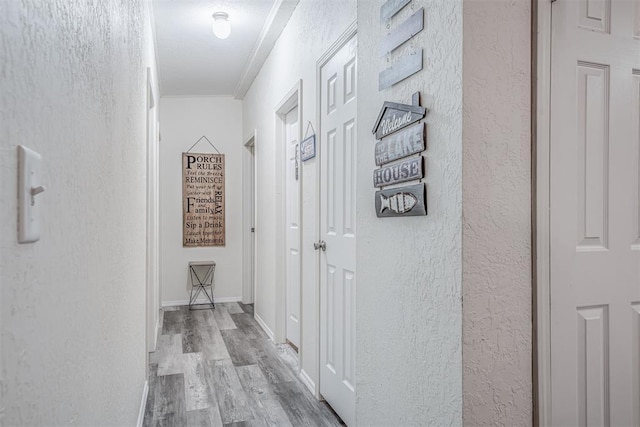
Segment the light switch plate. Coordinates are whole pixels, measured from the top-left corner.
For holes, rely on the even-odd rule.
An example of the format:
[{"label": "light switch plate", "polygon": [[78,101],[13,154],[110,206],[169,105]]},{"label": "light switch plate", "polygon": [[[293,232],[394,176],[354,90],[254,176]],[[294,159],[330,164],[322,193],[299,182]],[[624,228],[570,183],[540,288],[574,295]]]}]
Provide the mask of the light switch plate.
[{"label": "light switch plate", "polygon": [[18,189],[19,193],[18,238],[18,243],[31,243],[40,240],[39,205],[37,197],[32,194],[32,189],[41,186],[41,156],[32,150],[23,146],[18,146],[19,156],[19,181]]}]

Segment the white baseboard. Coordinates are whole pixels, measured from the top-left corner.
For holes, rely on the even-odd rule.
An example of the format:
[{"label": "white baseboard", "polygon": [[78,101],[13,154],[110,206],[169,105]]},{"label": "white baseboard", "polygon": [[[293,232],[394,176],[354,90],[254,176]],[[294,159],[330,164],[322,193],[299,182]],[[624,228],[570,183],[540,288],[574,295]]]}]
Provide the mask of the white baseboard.
[{"label": "white baseboard", "polygon": [[316,395],[316,387],[314,382],[308,374],[302,369],[299,375],[301,380],[307,387],[311,392],[315,397]]},{"label": "white baseboard", "polygon": [[[242,302],[242,297],[214,297],[214,303]],[[188,298],[183,300],[165,301],[162,302],[162,307],[180,306],[189,304]],[[203,304],[210,303],[206,297],[202,299],[200,298],[196,300],[196,304]]]},{"label": "white baseboard", "polygon": [[258,314],[254,313],[254,318],[264,331],[272,342],[275,342],[274,334],[273,332],[266,324],[261,318]]},{"label": "white baseboard", "polygon": [[149,387],[148,381],[145,381],[142,398],[141,404],[140,406],[138,418],[136,426],[138,427],[142,427],[143,426],[144,418],[145,413]]}]

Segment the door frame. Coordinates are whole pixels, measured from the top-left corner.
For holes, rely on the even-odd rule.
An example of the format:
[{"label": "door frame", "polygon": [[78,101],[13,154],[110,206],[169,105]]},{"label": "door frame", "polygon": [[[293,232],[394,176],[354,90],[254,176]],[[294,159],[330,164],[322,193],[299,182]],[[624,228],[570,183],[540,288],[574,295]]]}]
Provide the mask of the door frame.
[{"label": "door frame", "polygon": [[[276,259],[276,321],[274,333],[274,340],[277,344],[286,342],[286,248],[286,186],[285,159],[286,151],[284,145],[286,116],[293,108],[298,107],[298,139],[301,140],[302,134],[302,81],[300,78],[275,107],[275,139],[276,187],[278,191],[276,191],[276,254],[281,254]],[[299,353],[300,358],[303,345],[303,339],[301,335]],[[302,307],[300,307],[300,324],[302,330]],[[300,174],[301,189],[302,187],[302,175]],[[302,216],[300,226],[302,230]],[[301,250],[301,260],[303,255]]]},{"label": "door frame", "polygon": [[[243,275],[242,302],[245,304],[253,304],[255,296],[255,272],[256,266],[255,231],[252,236],[251,228],[255,226],[255,219],[257,216],[256,189],[256,172],[255,149],[257,141],[257,131],[255,128],[253,132],[244,142],[243,159],[243,261]],[[249,151],[253,147],[253,154]],[[252,238],[254,243],[252,248]]]},{"label": "door frame", "polygon": [[[323,206],[321,204],[321,156],[323,155],[320,141],[322,137],[321,107],[322,87],[321,73],[322,67],[328,63],[334,56],[341,49],[357,34],[357,20],[354,20],[349,26],[329,48],[324,53],[317,61],[316,66],[316,122],[318,126],[316,141],[317,160],[316,175],[315,198],[318,213],[315,230],[316,234],[314,241],[319,241],[321,234],[321,218]],[[320,335],[321,327],[321,297],[320,293],[321,267],[320,255],[319,251],[315,251],[316,267],[315,301],[316,311],[316,319],[315,319],[317,358],[318,363],[317,380],[314,385],[315,387],[315,398],[322,399],[320,391],[321,352],[322,352]]]},{"label": "door frame", "polygon": [[145,270],[146,306],[146,353],[155,351],[156,347],[159,324],[160,297],[159,248],[159,135],[157,122],[158,114],[158,98],[154,91],[153,78],[151,68],[147,67],[146,138],[146,266]]},{"label": "door frame", "polygon": [[532,202],[533,206],[532,225],[532,234],[533,290],[532,294],[534,322],[533,386],[534,400],[533,398],[534,425],[547,426],[551,421],[551,340],[550,243],[550,131],[551,71],[552,0],[533,0],[532,4],[533,8],[532,13],[533,20],[532,31],[536,31],[532,36],[532,94],[533,100],[532,153]]}]

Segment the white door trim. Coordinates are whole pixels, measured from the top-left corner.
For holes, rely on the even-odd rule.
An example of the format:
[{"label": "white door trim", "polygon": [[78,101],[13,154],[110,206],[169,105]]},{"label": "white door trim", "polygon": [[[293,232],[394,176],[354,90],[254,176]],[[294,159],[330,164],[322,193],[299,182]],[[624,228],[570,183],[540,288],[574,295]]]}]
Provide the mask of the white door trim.
[{"label": "white door trim", "polygon": [[[302,80],[298,80],[296,83],[275,107],[276,119],[276,134],[274,140],[276,144],[276,184],[277,188],[276,195],[276,253],[281,255],[276,257],[276,321],[274,333],[274,339],[276,343],[282,343],[286,341],[286,288],[285,284],[286,278],[286,205],[285,158],[284,136],[285,132],[285,117],[287,113],[297,106],[298,110],[298,123],[302,124]],[[302,125],[299,125],[299,139],[301,141]],[[302,337],[300,347],[302,349]]]},{"label": "white door trim", "polygon": [[[321,73],[322,67],[328,63],[331,58],[357,34],[357,20],[348,25],[349,26],[340,36],[325,52],[318,60],[316,64],[316,122],[318,126],[317,133],[316,146],[319,147],[320,143],[318,139],[322,137],[321,120],[321,104],[322,88]],[[320,316],[321,309],[320,292],[320,253],[316,251],[316,263],[315,268],[316,272],[315,299],[316,314],[315,323],[317,358],[318,362],[318,377],[315,383],[315,397],[321,400],[320,389],[321,353],[320,338],[321,319]],[[320,217],[322,207],[320,201],[321,197],[320,193],[321,177],[320,157],[323,156],[321,150],[317,150],[316,161],[318,165],[316,172],[315,204],[318,208],[318,218],[315,229],[316,233],[314,241],[319,241],[321,233],[321,222]]]},{"label": "white door trim", "polygon": [[159,297],[159,203],[159,146],[157,127],[158,106],[157,101],[158,97],[154,92],[153,80],[151,68],[147,67],[146,141],[146,245],[146,278],[146,352],[155,351],[158,333],[160,304]]},{"label": "white door trim", "polygon": [[285,190],[284,194],[286,223],[285,228],[285,240],[286,248],[285,252],[286,316],[285,336],[286,340],[296,351],[296,357],[300,346],[301,326],[300,318],[302,285],[302,263],[301,238],[302,234],[301,225],[302,200],[301,196],[302,182],[299,150],[300,136],[299,106],[296,106],[285,114],[284,144],[285,148]]},{"label": "white door trim", "polygon": [[[251,233],[252,221],[252,209],[255,219],[255,211],[257,207],[255,200],[255,150],[257,129],[245,140],[243,154],[243,261],[243,275],[242,302],[245,304],[250,304],[254,302],[255,290],[254,278],[256,261],[255,256],[255,251],[251,244],[252,238]],[[253,147],[253,156],[249,151],[250,147]],[[253,175],[250,173],[253,168]],[[247,262],[251,260],[254,262]]]},{"label": "white door trim", "polygon": [[534,214],[535,246],[534,252],[535,274],[535,285],[534,303],[537,352],[534,356],[537,360],[537,390],[534,390],[534,402],[537,402],[537,417],[539,426],[549,426],[551,419],[551,359],[550,300],[550,122],[551,58],[551,28],[552,6],[551,0],[541,0],[533,2],[537,19],[536,60],[536,72],[537,76],[536,93],[535,140],[533,141],[535,152],[535,210]]}]

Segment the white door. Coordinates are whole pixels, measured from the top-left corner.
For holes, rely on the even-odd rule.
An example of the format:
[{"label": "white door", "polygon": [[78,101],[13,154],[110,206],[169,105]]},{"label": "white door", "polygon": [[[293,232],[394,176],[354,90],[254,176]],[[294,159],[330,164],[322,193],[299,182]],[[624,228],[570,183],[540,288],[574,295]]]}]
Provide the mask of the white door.
[{"label": "white door", "polygon": [[286,339],[298,349],[300,345],[300,318],[301,260],[300,247],[301,243],[300,216],[300,181],[299,154],[298,106],[286,113],[285,120],[286,184],[286,278]]},{"label": "white door", "polygon": [[326,251],[321,251],[320,286],[320,352],[320,393],[348,425],[355,425],[355,320],[356,274],[355,266],[356,220],[355,204],[356,196],[356,36],[337,52],[321,69],[321,113],[320,158],[321,166],[320,189],[320,239],[326,243]]},{"label": "white door", "polygon": [[552,51],[550,155],[551,311],[551,417],[553,426],[640,426],[640,242],[638,137],[640,68],[640,19],[637,0],[557,0],[552,7]]}]

